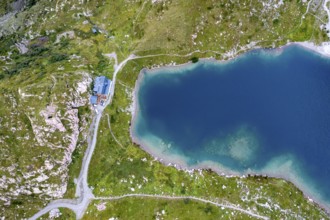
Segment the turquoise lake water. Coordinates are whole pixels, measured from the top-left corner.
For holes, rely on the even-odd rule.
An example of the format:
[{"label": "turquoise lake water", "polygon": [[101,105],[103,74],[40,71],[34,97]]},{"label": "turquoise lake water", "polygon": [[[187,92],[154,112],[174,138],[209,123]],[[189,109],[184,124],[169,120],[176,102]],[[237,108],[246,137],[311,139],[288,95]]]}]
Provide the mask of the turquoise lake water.
[{"label": "turquoise lake water", "polygon": [[132,130],[136,138],[152,152],[158,156],[165,155],[170,162],[175,162],[178,157],[185,161],[190,167],[208,161],[218,164],[223,170],[242,173],[260,173],[275,176],[284,177],[292,181],[309,194],[328,205],[330,200],[330,59],[326,58],[297,46],[290,46],[283,49],[251,51],[233,60],[226,62],[211,62],[205,61],[174,68],[164,68],[156,70],[142,72],[143,76],[137,95],[139,108]]}]

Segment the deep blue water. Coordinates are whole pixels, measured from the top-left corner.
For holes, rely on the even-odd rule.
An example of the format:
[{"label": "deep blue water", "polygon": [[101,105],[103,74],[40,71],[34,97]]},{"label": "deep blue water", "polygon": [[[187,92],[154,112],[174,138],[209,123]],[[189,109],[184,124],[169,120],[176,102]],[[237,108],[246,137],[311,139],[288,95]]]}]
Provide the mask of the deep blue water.
[{"label": "deep blue water", "polygon": [[[170,69],[165,68],[149,72],[145,72],[138,93],[139,110],[138,117],[134,125],[134,130],[138,138],[153,143],[151,147],[170,154],[184,156],[188,164],[193,165],[206,160],[214,161],[234,171],[244,172],[248,169],[261,172],[272,173],[283,176],[294,175],[297,180],[305,182],[305,186],[323,200],[330,201],[330,60],[296,46],[285,47],[281,53],[276,50],[259,50],[250,52],[235,59],[224,63],[202,62],[178,68]],[[157,137],[162,143],[156,142],[149,137]],[[292,165],[284,167],[280,167],[286,162]]]}]

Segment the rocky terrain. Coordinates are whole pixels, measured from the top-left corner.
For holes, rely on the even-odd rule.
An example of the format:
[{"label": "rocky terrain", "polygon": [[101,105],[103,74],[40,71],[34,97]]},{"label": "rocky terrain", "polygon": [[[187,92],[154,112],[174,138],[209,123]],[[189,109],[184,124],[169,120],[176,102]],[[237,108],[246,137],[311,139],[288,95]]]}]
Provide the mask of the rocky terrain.
[{"label": "rocky terrain", "polygon": [[[88,100],[92,78],[98,75],[105,75],[111,78],[115,62],[104,55],[114,52],[118,55],[118,63],[132,54],[143,56],[166,54],[169,58],[160,57],[154,60],[142,61],[131,61],[120,75],[119,85],[125,85],[125,90],[131,90],[139,71],[143,67],[170,63],[174,60],[179,63],[191,58],[185,54],[202,57],[213,57],[219,59],[227,59],[254,48],[280,46],[293,41],[310,41],[317,44],[328,40],[326,31],[327,15],[320,1],[286,1],[276,0],[268,1],[252,0],[248,1],[228,0],[222,1],[208,0],[204,1],[166,0],[110,0],[106,1],[94,0],[59,0],[55,1],[41,0],[9,0],[0,2],[0,218],[11,219],[19,219],[31,216],[53,199],[65,197],[74,197],[74,180],[79,174],[83,152],[87,145],[87,135],[92,113]],[[111,109],[111,121],[113,131],[124,135],[117,137],[125,149],[131,142],[123,131],[128,132],[126,125],[130,118],[125,118],[125,124],[118,124],[122,110]],[[90,175],[107,177],[106,169],[99,169],[99,162],[105,163],[106,159],[95,163],[97,168]],[[104,148],[109,147],[109,142],[104,138],[99,140]],[[115,100],[120,100],[127,94],[119,92]],[[99,151],[107,156],[108,151]],[[100,185],[108,183],[106,178]],[[100,178],[93,178],[93,184]],[[179,60],[180,55],[187,58]],[[125,112],[126,117],[130,117],[129,113]],[[123,109],[130,108],[124,105]]]},{"label": "rocky terrain", "polygon": [[[1,145],[0,190],[1,212],[4,213],[7,207],[13,204],[24,205],[28,202],[34,202],[24,198],[41,198],[45,201],[56,198],[61,198],[66,191],[68,179],[68,167],[72,160],[72,154],[76,148],[86,141],[88,120],[90,116],[82,112],[80,109],[88,107],[89,89],[91,78],[89,74],[85,72],[77,72],[65,77],[55,74],[39,83],[34,83],[24,86],[19,86],[14,90],[7,90],[3,92],[4,97],[1,104],[1,131],[0,141]],[[76,83],[70,83],[67,78],[75,78]]]}]

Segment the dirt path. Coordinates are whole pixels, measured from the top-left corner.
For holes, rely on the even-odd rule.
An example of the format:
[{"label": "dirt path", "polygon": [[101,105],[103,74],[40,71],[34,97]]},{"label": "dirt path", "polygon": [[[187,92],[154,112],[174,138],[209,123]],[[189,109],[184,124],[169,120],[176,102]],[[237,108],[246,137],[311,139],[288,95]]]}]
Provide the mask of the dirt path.
[{"label": "dirt path", "polygon": [[300,23],[299,27],[300,26],[301,26],[303,22],[303,19],[304,21],[306,14],[307,16],[308,10],[309,12],[310,5],[313,1],[314,0],[310,0],[307,5],[307,7],[306,12],[302,15]]},{"label": "dirt path", "polygon": [[108,124],[109,129],[112,136],[118,145],[122,148],[125,148],[123,146],[118,140],[113,133],[111,127],[110,122],[110,118],[109,114],[106,114],[107,118]]}]

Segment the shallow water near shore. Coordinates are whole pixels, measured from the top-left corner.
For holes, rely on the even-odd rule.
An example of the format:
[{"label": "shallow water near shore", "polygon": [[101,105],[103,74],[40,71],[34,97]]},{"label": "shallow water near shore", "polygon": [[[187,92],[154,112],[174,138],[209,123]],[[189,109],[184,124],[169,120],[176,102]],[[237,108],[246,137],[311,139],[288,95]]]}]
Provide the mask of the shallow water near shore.
[{"label": "shallow water near shore", "polygon": [[162,68],[150,71],[142,71],[136,96],[137,100],[138,110],[132,125],[132,134],[135,140],[150,152],[159,157],[164,157],[167,162],[182,163],[193,167],[205,164],[216,164],[227,172],[246,174],[247,173],[259,173],[289,179],[302,188],[304,192],[322,202],[325,206],[329,207],[330,199],[330,59],[326,58],[297,46],[289,46],[282,49],[272,50],[258,50],[249,52],[233,60],[222,62],[201,61],[196,64],[190,64],[175,68]]}]

